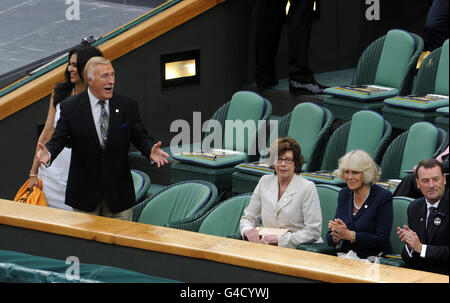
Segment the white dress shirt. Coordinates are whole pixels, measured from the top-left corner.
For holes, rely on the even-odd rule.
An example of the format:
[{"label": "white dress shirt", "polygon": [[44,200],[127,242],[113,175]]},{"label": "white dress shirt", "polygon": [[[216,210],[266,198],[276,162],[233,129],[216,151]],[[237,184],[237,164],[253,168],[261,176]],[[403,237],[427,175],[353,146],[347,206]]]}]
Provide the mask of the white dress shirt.
[{"label": "white dress shirt", "polygon": [[[437,209],[439,205],[440,201],[440,200],[437,202],[433,204],[429,203],[427,199],[425,199],[427,207],[427,211],[426,218],[425,226],[429,225],[428,224],[428,220],[430,209],[430,207],[434,207]],[[420,257],[425,258],[426,254],[427,245],[422,243],[422,249],[421,247]],[[412,251],[407,247],[409,246],[405,244],[406,250],[409,256],[412,257]]]}]

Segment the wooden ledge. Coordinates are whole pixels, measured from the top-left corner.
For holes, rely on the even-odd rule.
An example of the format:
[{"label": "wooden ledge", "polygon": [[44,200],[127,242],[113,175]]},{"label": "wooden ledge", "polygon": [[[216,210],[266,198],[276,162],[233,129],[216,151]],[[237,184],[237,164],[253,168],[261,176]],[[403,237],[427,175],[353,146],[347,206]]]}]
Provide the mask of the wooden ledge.
[{"label": "wooden ledge", "polygon": [[320,254],[285,248],[270,246],[186,231],[132,222],[128,222],[45,207],[23,204],[6,200],[0,199],[0,224],[7,225],[106,243],[195,258],[208,260],[250,268],[326,282],[350,283],[359,282],[417,283],[449,283],[449,276],[402,268],[398,268],[386,265],[372,264]]}]

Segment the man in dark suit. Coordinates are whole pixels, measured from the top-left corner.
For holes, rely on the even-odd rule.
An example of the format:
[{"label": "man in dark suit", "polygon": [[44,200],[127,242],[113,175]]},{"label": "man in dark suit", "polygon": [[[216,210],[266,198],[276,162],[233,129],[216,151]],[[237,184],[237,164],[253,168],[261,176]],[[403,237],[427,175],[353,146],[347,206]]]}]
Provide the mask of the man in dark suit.
[{"label": "man in dark suit", "polygon": [[101,57],[93,57],[87,63],[85,69],[85,77],[88,87],[85,91],[62,102],[61,107],[61,116],[51,139],[45,146],[40,143],[38,155],[40,162],[49,165],[58,155],[64,146],[72,146],[71,160],[66,192],[66,204],[70,206],[76,211],[116,218],[130,220],[132,215],[132,207],[135,202],[134,188],[128,161],[128,150],[131,143],[158,166],[166,164],[168,155],[160,149],[161,142],[155,143],[154,139],[148,134],[140,118],[137,102],[129,97],[113,92],[115,77],[114,69],[110,61]]},{"label": "man in dark suit", "polygon": [[409,206],[407,211],[408,217],[408,226],[400,227],[397,228],[397,233],[401,241],[406,244],[402,252],[402,259],[410,266],[417,269],[435,272],[439,273],[448,274],[449,270],[449,196],[448,192],[445,188],[446,181],[441,163],[433,158],[422,160],[418,165],[416,169],[417,180],[416,180],[418,188],[422,191],[424,197],[414,200]]}]

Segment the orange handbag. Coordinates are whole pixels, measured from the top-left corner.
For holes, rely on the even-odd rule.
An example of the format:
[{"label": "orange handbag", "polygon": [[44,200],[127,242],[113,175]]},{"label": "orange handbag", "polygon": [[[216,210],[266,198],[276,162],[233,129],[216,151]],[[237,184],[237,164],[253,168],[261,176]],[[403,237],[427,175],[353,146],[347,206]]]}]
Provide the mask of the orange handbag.
[{"label": "orange handbag", "polygon": [[[14,199],[15,202],[20,202],[28,204],[32,204],[42,206],[48,206],[46,199],[42,190],[35,186],[32,192],[28,191],[28,188],[29,180],[27,180],[17,193]],[[39,184],[42,188],[42,181],[39,177],[38,180]]]}]

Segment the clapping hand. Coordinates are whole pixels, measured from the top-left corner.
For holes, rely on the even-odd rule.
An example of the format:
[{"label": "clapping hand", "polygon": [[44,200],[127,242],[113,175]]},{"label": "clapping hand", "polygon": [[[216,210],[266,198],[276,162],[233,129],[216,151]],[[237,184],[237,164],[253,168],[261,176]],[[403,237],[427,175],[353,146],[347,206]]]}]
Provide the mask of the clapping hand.
[{"label": "clapping hand", "polygon": [[401,241],[407,245],[411,249],[412,249],[418,253],[420,253],[422,248],[422,244],[419,239],[416,233],[412,230],[406,225],[405,224],[403,228],[397,227],[397,234]]},{"label": "clapping hand", "polygon": [[352,235],[350,231],[347,227],[345,223],[345,222],[338,218],[335,219],[330,221],[329,220],[328,227],[331,231],[331,234],[335,243],[341,240],[350,240]]}]

